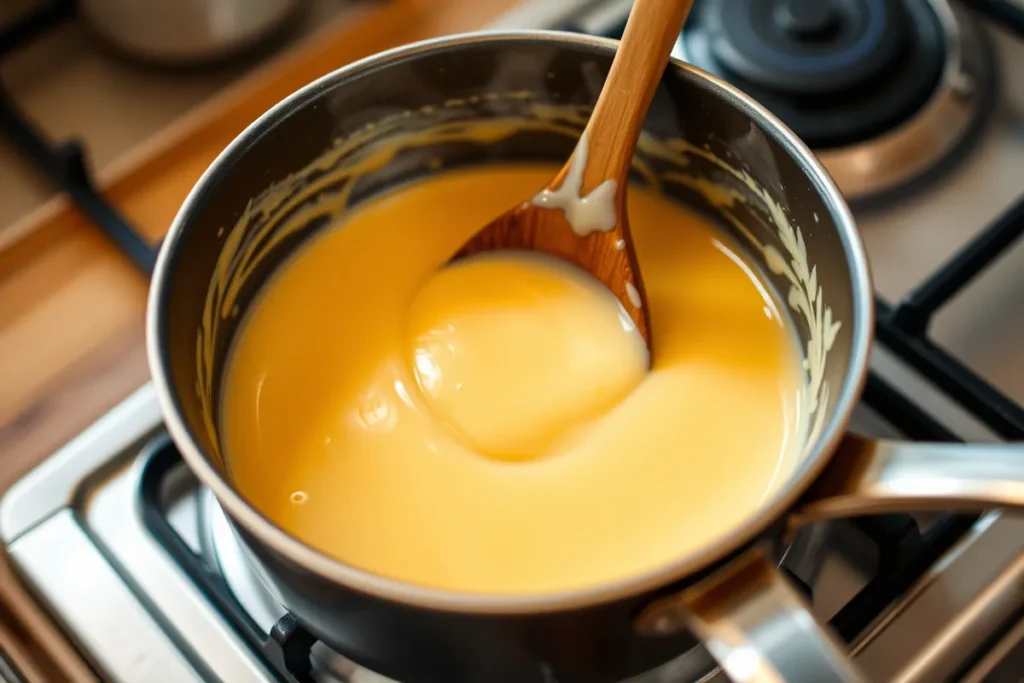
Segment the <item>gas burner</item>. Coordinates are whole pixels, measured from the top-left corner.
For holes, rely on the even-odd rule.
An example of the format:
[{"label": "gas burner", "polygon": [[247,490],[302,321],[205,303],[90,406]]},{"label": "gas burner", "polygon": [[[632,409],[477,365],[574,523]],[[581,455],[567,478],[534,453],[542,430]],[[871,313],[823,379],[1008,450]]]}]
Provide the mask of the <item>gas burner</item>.
[{"label": "gas burner", "polygon": [[736,85],[756,98],[795,131],[816,152],[848,198],[861,199],[901,187],[934,169],[960,149],[991,107],[995,65],[986,37],[972,17],[940,0],[698,0],[678,45],[686,60]]},{"label": "gas burner", "polygon": [[702,4],[688,28],[694,63],[738,83],[770,108],[813,148],[843,147],[868,140],[895,127],[920,110],[935,90],[942,75],[946,52],[944,29],[934,9],[922,0],[721,0]]},{"label": "gas burner", "polygon": [[[202,553],[206,560],[223,578],[233,596],[261,630],[267,634],[288,614],[279,598],[275,596],[268,578],[262,575],[258,565],[248,559],[246,550],[230,525],[221,507],[208,489],[203,489],[197,517]],[[311,650],[312,678],[319,683],[394,683],[393,681],[361,667],[317,641]]]}]

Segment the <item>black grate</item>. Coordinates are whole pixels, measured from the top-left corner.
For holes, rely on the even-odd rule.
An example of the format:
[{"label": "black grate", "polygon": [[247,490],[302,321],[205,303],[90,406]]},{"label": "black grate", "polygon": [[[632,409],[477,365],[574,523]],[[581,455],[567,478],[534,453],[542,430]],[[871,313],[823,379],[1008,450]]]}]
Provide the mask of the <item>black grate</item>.
[{"label": "black grate", "polygon": [[[268,669],[283,683],[312,683],[310,651],[316,640],[288,614],[273,627],[271,634],[265,633],[234,597],[223,576],[195,553],[169,522],[161,495],[164,478],[171,470],[181,465],[181,456],[166,434],[153,440],[140,456],[146,464],[141,480],[141,510],[145,524],[218,610],[226,617],[253,652],[262,658]],[[201,671],[204,667],[202,662],[194,662]]]},{"label": "black grate", "polygon": [[[141,235],[103,196],[96,188],[92,179],[85,150],[77,139],[55,144],[20,111],[0,79],[0,135],[6,137],[23,156],[57,188],[64,192],[106,237],[113,242],[141,273],[147,276],[151,274],[155,263],[157,248],[146,241]],[[0,58],[20,48],[42,33],[74,15],[74,3],[69,0],[51,0],[0,29]]]},{"label": "black grate", "polygon": [[36,37],[73,16],[75,11],[75,5],[74,0],[48,0],[4,25],[0,25],[0,58],[19,49],[32,41]]},{"label": "black grate", "polygon": [[[878,338],[923,375],[1003,438],[1009,440],[1024,440],[1024,408],[980,377],[929,337],[928,328],[936,313],[968,285],[983,270],[1003,256],[1024,232],[1024,193],[1018,199],[967,245],[955,254],[908,294],[894,307],[879,298],[876,302]],[[965,5],[1019,36],[1024,38],[1024,9],[1006,0],[968,0]]]},{"label": "black grate", "polygon": [[[968,368],[930,338],[927,330],[934,315],[983,270],[1006,252],[1024,230],[1024,194],[972,242],[944,264],[895,306],[878,299],[877,340],[1005,439],[1024,439],[1024,409]],[[263,633],[232,595],[223,578],[196,555],[170,525],[159,497],[160,484],[167,472],[180,464],[180,456],[165,436],[151,445],[143,481],[143,514],[151,530],[280,680],[290,683],[311,683],[310,654],[314,639],[288,615],[269,634]],[[876,576],[832,618],[832,625],[847,642],[855,638],[966,532],[976,518],[945,514],[922,531],[908,515],[886,515],[853,521],[877,547],[879,560]],[[156,251],[97,191],[91,179],[82,146],[76,142],[53,144],[22,114],[0,82],[0,134],[11,140],[29,162],[66,193],[143,274],[151,273]],[[894,387],[872,373],[864,391],[863,402],[911,439],[940,441],[956,440],[951,432]],[[52,0],[0,30],[0,57],[22,47],[36,36],[74,14],[73,0]],[[967,0],[966,5],[1018,35],[1024,36],[1024,11],[1007,0]]]}]

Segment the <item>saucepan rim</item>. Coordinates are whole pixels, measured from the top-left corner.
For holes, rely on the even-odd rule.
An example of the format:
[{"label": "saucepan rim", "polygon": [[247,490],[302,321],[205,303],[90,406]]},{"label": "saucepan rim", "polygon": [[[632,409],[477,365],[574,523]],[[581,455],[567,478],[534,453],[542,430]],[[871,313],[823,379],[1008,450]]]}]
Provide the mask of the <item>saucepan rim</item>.
[{"label": "saucepan rim", "polygon": [[239,134],[210,165],[189,193],[171,226],[156,263],[147,309],[147,355],[166,426],[191,470],[215,495],[233,521],[242,525],[254,538],[307,571],[356,591],[394,602],[441,611],[488,614],[520,614],[564,611],[596,606],[671,585],[726,558],[757,539],[792,506],[823,469],[842,437],[864,383],[873,331],[873,293],[867,259],[851,213],[840,192],[811,150],[774,115],[738,89],[702,70],[675,59],[671,64],[683,79],[732,105],[759,124],[806,172],[834,218],[852,276],[853,319],[850,358],[834,408],[800,474],[756,514],[707,547],[688,553],[658,568],[604,584],[550,594],[505,595],[459,592],[423,586],[380,576],[328,556],[285,532],[250,505],[222,476],[203,453],[183,417],[179,397],[173,392],[168,371],[170,360],[166,343],[171,276],[184,236],[193,224],[208,193],[214,191],[222,174],[280,120],[330,88],[375,67],[467,45],[525,41],[552,41],[570,49],[578,47],[612,53],[618,41],[562,31],[485,31],[447,36],[402,46],[356,61],[308,84],[274,106]]}]

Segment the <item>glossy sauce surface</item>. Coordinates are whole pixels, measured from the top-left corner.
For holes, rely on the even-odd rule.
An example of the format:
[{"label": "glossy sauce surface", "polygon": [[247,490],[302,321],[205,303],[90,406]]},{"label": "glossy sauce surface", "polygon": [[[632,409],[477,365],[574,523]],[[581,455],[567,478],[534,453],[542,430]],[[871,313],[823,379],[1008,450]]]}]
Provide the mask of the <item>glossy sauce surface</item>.
[{"label": "glossy sauce surface", "polygon": [[484,456],[523,462],[563,452],[591,431],[595,420],[607,413],[643,380],[649,361],[646,344],[614,295],[600,282],[577,267],[548,256],[526,252],[500,251],[477,255],[448,266],[431,275],[413,299],[407,321],[408,346],[416,383],[436,418],[446,423],[466,444]]},{"label": "glossy sauce surface", "polygon": [[548,182],[552,167],[506,167],[449,172],[398,190],[355,210],[339,228],[324,232],[281,269],[253,306],[235,346],[224,385],[222,440],[234,484],[261,513],[304,542],[357,567],[412,583],[472,593],[533,594],[578,589],[656,569],[719,538],[752,514],[796,464],[803,442],[802,377],[795,335],[749,266],[712,223],[651,192],[631,187],[628,210],[652,319],[654,357],[646,375],[644,350],[614,298],[558,264],[512,254],[475,258],[439,272],[450,255],[481,225]]}]

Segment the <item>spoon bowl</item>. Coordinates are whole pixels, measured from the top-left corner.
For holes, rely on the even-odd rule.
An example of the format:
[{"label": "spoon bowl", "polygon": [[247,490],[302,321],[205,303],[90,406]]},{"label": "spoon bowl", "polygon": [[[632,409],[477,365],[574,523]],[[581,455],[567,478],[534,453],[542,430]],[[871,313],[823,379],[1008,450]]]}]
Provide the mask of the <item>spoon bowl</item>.
[{"label": "spoon bowl", "polygon": [[569,160],[545,189],[492,221],[471,237],[456,253],[453,261],[480,252],[508,249],[540,251],[579,266],[606,285],[619,301],[650,348],[650,323],[643,282],[630,233],[626,205],[626,192],[633,155],[647,111],[692,4],[692,0],[635,0],[623,36],[594,111]]}]

